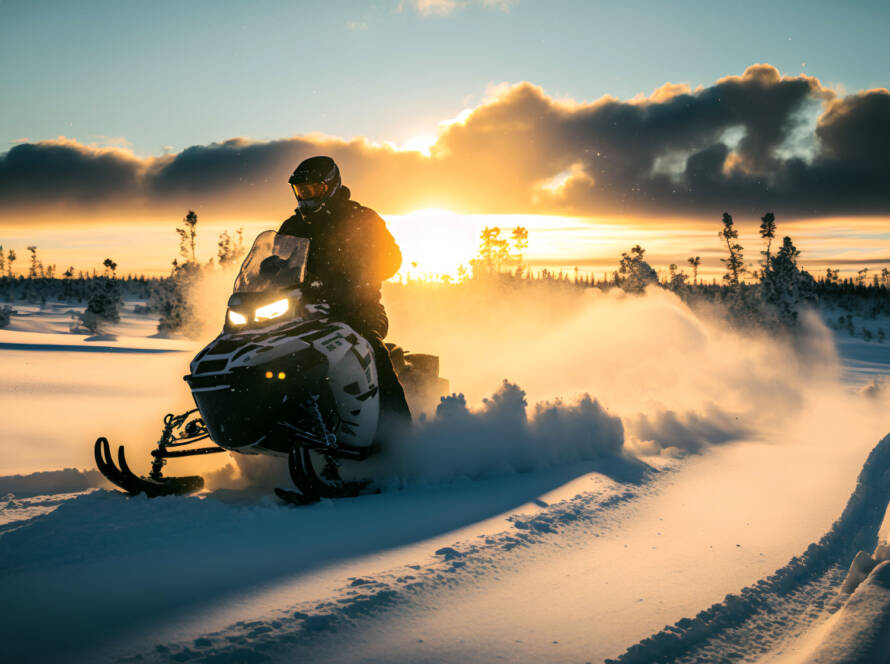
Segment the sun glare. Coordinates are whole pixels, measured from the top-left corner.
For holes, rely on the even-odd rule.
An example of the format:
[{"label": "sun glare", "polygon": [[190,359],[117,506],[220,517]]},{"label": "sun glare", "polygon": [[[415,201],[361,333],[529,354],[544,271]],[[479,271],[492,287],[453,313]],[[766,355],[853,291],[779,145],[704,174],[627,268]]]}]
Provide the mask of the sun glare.
[{"label": "sun glare", "polygon": [[401,248],[403,256],[402,268],[396,277],[437,279],[445,276],[457,278],[460,266],[467,267],[478,252],[482,230],[487,227],[498,227],[502,229],[502,237],[508,239],[512,230],[520,225],[529,231],[529,244],[523,261],[535,269],[573,269],[573,265],[589,266],[591,260],[598,262],[613,259],[627,243],[627,229],[566,217],[534,215],[463,215],[442,209],[423,209],[404,215],[386,215],[387,225]]},{"label": "sun glare", "polygon": [[460,265],[467,265],[476,253],[480,233],[485,224],[472,218],[441,209],[424,209],[404,215],[386,217],[387,225],[402,250],[403,262],[399,276],[423,277],[456,276]]},{"label": "sun glare", "polygon": [[430,156],[432,146],[437,142],[438,137],[434,135],[419,135],[410,139],[396,148],[403,151],[416,151],[426,156]]}]

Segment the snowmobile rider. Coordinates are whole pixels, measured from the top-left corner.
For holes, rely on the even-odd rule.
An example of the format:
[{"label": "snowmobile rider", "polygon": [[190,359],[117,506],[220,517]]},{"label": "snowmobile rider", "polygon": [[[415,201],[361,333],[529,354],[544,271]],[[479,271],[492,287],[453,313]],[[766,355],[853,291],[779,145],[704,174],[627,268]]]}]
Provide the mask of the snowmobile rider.
[{"label": "snowmobile rider", "polygon": [[326,156],[314,156],[300,163],[289,180],[297,199],[296,214],[284,221],[278,232],[310,239],[305,282],[313,286],[308,294],[311,299],[327,302],[333,319],[346,323],[369,342],[373,348],[378,375],[382,419],[391,418],[391,422],[401,429],[411,424],[411,416],[403,389],[394,370],[388,350],[383,342],[388,330],[388,318],[380,301],[382,281],[392,277],[401,266],[402,256],[400,250],[381,217],[375,212],[350,199],[350,190],[342,184],[339,169],[334,160]]}]

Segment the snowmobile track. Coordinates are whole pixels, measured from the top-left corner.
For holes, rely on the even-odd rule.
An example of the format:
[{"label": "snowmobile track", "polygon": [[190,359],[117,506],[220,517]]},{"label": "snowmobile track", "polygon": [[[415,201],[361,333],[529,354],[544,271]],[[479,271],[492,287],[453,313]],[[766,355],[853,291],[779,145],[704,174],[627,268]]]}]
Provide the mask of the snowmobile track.
[{"label": "snowmobile track", "polygon": [[837,590],[857,551],[872,551],[890,499],[890,434],[879,442],[869,455],[858,478],[856,487],[841,515],[822,538],[773,574],[701,612],[693,618],[685,618],[632,646],[618,658],[606,660],[606,664],[700,663],[722,661],[744,661],[766,652],[769,647],[819,616],[825,608],[837,610]]}]

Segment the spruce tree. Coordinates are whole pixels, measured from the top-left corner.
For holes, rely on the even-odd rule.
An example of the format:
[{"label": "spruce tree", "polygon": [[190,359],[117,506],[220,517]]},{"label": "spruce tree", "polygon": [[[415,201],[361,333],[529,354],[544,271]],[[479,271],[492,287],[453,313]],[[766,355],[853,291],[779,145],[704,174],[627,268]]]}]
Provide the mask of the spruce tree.
[{"label": "spruce tree", "polygon": [[733,219],[729,213],[724,212],[722,219],[724,227],[718,235],[725,240],[729,254],[729,258],[720,260],[726,264],[727,272],[723,277],[729,286],[738,288],[741,281],[741,277],[744,273],[745,269],[742,251],[743,247],[736,241],[738,237],[738,231],[734,228]]}]

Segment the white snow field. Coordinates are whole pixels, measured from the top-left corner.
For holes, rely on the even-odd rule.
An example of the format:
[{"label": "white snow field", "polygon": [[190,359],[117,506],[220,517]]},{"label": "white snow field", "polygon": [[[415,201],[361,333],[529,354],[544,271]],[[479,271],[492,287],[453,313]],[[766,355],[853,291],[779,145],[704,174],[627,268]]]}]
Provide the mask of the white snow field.
[{"label": "white snow field", "polygon": [[[169,464],[168,473],[204,473],[209,488],[197,496],[148,499],[114,492],[93,469],[91,445],[98,434],[125,443],[133,470],[144,472],[162,414],[191,406],[181,377],[201,343],[154,338],[153,320],[128,313],[113,339],[89,341],[68,332],[65,308],[25,309],[0,336],[0,656],[2,662],[725,662],[886,662],[890,617],[890,568],[886,562],[888,523],[881,528],[890,495],[890,392],[882,381],[890,371],[890,346],[834,335],[813,316],[797,352],[770,338],[743,338],[690,311],[670,294],[584,297],[561,292],[550,293],[544,307],[506,296],[460,306],[477,325],[448,334],[442,321],[455,315],[447,294],[418,303],[400,291],[388,295],[394,338],[417,350],[442,353],[442,372],[467,399],[450,399],[440,414],[419,424],[415,436],[373,465],[350,470],[372,476],[381,493],[297,508],[279,503],[270,490],[288,483],[280,464],[221,456]],[[510,334],[494,322],[510,313]]]}]

